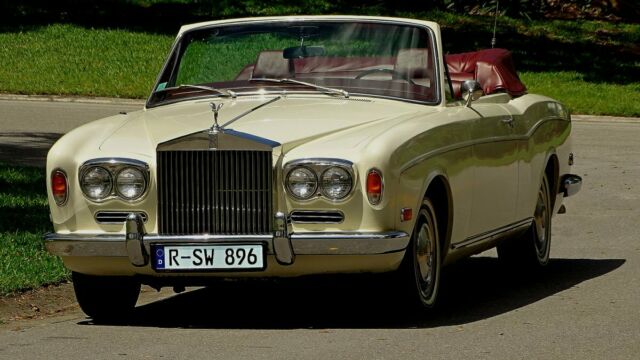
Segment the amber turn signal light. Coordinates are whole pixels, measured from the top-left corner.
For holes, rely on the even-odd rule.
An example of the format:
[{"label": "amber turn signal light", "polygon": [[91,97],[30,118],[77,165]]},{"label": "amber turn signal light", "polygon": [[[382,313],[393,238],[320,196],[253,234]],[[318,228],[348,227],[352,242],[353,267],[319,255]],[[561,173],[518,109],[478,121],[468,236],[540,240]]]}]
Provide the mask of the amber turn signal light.
[{"label": "amber turn signal light", "polygon": [[369,201],[372,205],[376,205],[380,203],[382,198],[383,190],[383,180],[382,175],[380,171],[376,169],[370,169],[367,175],[366,186],[367,196]]},{"label": "amber turn signal light", "polygon": [[68,183],[66,174],[61,170],[56,170],[52,173],[51,182],[51,186],[52,194],[57,205],[60,206],[64,205],[66,203],[68,196]]}]

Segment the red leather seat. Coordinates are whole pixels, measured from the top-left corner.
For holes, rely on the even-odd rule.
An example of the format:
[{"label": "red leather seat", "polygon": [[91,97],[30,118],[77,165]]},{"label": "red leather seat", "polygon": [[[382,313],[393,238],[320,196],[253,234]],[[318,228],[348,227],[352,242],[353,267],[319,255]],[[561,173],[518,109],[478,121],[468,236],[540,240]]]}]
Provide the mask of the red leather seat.
[{"label": "red leather seat", "polygon": [[526,94],[526,86],[523,84],[518,76],[512,59],[511,52],[505,49],[488,49],[472,52],[446,55],[445,59],[454,90],[454,97],[458,98],[461,96],[460,91],[460,87],[464,80],[475,80],[479,82],[485,94],[490,94],[498,92],[506,92],[513,96],[518,96]]},{"label": "red leather seat", "polygon": [[263,78],[274,78],[276,79],[293,77],[294,73],[293,63],[290,60],[283,57],[283,51],[274,50],[276,51],[264,51],[260,52],[253,68],[251,77],[252,79]]}]

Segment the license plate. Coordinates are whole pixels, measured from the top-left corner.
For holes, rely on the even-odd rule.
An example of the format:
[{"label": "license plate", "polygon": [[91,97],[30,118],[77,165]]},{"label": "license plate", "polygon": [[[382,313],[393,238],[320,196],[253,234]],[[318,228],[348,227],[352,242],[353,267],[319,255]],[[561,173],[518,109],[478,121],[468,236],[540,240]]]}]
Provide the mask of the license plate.
[{"label": "license plate", "polygon": [[229,245],[217,244],[215,245],[154,245],[152,251],[154,258],[153,262],[155,270],[259,270],[264,268],[264,263],[263,246],[258,244],[244,245]]}]

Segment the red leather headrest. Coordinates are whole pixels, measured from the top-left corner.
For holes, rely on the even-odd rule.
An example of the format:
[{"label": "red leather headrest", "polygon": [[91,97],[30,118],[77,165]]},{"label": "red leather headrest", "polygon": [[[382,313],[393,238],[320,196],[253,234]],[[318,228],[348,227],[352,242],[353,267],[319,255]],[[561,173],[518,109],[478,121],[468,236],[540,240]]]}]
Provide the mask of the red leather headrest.
[{"label": "red leather headrest", "polygon": [[484,90],[485,94],[489,94],[501,91],[505,91],[514,96],[519,96],[526,93],[526,86],[523,84],[518,76],[512,59],[511,52],[505,49],[487,49],[474,52],[447,55],[445,59],[452,80],[467,79],[469,74],[473,74],[472,78],[478,81]]},{"label": "red leather headrest", "polygon": [[282,51],[263,51],[259,53],[253,69],[251,78],[287,78],[293,76],[293,70],[292,65],[289,60],[284,58]]}]

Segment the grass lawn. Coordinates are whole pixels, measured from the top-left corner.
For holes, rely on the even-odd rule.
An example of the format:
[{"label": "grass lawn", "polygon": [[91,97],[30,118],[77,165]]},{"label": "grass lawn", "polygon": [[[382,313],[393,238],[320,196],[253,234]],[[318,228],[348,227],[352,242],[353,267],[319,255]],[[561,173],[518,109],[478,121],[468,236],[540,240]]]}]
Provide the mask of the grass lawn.
[{"label": "grass lawn", "polygon": [[640,117],[640,79],[628,84],[621,84],[601,82],[594,82],[585,80],[585,75],[578,72],[520,72],[520,77],[528,88],[530,93],[542,94],[561,101],[567,105],[574,114],[602,115],[632,116]]},{"label": "grass lawn", "polygon": [[0,66],[0,92],[24,94],[54,94],[140,98],[147,96],[170,48],[173,38],[168,36],[131,32],[123,30],[95,30],[69,25],[52,25],[38,28],[30,31],[12,33],[8,32],[0,33],[0,56],[3,60]]},{"label": "grass lawn", "polygon": [[0,164],[0,295],[4,295],[18,291],[38,287],[42,285],[56,283],[68,279],[69,275],[58,258],[48,254],[44,248],[43,239],[43,234],[51,229],[45,189],[44,169],[20,167]]},{"label": "grass lawn", "polygon": [[[640,43],[640,24],[616,24],[594,21],[531,21],[501,18],[499,28],[498,45],[512,50],[521,75],[530,92],[549,96],[564,102],[573,113],[630,116],[640,116],[640,75],[640,56],[635,56],[634,44]],[[80,26],[56,24],[28,29],[20,32],[0,32],[0,56],[3,60],[0,70],[0,92],[26,94],[49,94],[143,98],[147,97],[173,41],[173,36],[125,30],[89,29]],[[435,20],[442,25],[446,52],[469,51],[486,46],[490,39],[492,20],[486,17],[457,15],[449,13],[400,14],[401,15]]]}]

